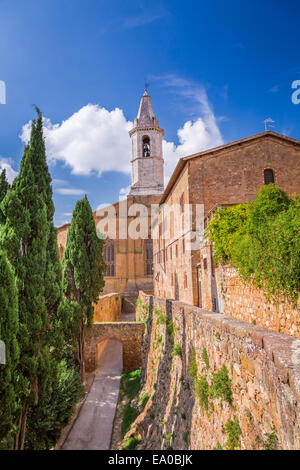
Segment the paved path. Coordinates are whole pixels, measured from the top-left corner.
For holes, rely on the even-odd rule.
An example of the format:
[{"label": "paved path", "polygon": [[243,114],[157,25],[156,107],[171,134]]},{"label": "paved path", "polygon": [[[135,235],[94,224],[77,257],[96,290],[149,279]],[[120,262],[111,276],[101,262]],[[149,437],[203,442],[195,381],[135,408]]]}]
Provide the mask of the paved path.
[{"label": "paved path", "polygon": [[120,384],[120,376],[123,370],[122,355],[122,344],[117,341],[109,340],[100,358],[99,365],[99,369],[95,377],[94,382],[75,422],[65,442],[62,447],[62,450],[109,450],[113,424],[117,404]]},{"label": "paved path", "polygon": [[122,312],[120,317],[119,321],[123,321],[121,322],[127,321],[131,322],[136,320],[136,316],[135,312],[130,313],[126,313]]}]

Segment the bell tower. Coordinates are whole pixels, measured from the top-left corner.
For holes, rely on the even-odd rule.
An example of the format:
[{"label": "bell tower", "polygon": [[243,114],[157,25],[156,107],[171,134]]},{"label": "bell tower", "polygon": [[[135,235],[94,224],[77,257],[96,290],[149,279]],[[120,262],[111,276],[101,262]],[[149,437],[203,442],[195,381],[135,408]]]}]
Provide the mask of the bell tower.
[{"label": "bell tower", "polygon": [[132,143],[132,183],[129,195],[149,195],[162,194],[164,190],[164,163],[162,149],[162,139],[164,135],[164,130],[159,127],[159,123],[155,116],[152,105],[151,98],[146,89],[141,99],[137,117],[134,119],[134,127],[129,133]]}]

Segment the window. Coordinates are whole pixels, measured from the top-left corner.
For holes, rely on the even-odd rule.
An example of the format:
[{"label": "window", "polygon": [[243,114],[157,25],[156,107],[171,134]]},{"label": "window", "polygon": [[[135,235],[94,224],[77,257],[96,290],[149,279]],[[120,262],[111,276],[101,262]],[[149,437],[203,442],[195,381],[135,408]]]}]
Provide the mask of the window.
[{"label": "window", "polygon": [[150,140],[148,136],[144,136],[146,137],[143,137],[143,156],[145,157],[149,157],[150,155]]},{"label": "window", "polygon": [[170,260],[172,260],[172,247],[170,247]]},{"label": "window", "polygon": [[115,276],[115,264],[114,249],[114,245],[112,240],[108,239],[105,244],[104,249],[104,259],[107,266],[105,276]]},{"label": "window", "polygon": [[182,215],[184,212],[184,192],[183,192],[180,198],[180,209]]},{"label": "window", "polygon": [[207,258],[204,258],[203,261],[203,267],[206,271],[207,267]]},{"label": "window", "polygon": [[178,256],[178,246],[176,243],[176,259]]},{"label": "window", "polygon": [[264,184],[267,185],[273,183],[275,183],[275,178],[274,171],[271,169],[265,169],[264,172]]},{"label": "window", "polygon": [[153,273],[153,244],[151,239],[147,240],[146,241],[146,275],[152,275]]},{"label": "window", "polygon": [[184,277],[184,289],[188,288],[187,287],[187,275],[185,272]]}]

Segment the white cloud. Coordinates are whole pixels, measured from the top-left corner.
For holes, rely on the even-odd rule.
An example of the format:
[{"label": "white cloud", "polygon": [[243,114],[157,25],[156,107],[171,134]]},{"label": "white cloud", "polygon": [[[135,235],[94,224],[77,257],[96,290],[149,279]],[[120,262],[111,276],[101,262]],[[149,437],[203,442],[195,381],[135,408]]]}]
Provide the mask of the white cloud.
[{"label": "white cloud", "polygon": [[[81,174],[88,175],[95,171],[99,176],[106,171],[120,171],[126,173],[130,173],[130,159],[131,145],[128,132],[132,127],[132,123],[126,120],[123,113],[119,108],[109,111],[96,105],[88,104],[75,113],[69,118],[60,124],[52,124],[48,118],[44,118],[44,131],[47,153],[49,161],[61,160],[71,167],[73,174]],[[29,141],[31,122],[23,126],[21,137],[22,141],[26,143]]]},{"label": "white cloud", "polygon": [[100,203],[96,209],[96,211],[100,210],[107,207],[111,206],[111,203],[101,203],[101,205]]},{"label": "white cloud", "polygon": [[11,159],[6,158],[2,158],[0,155],[0,168],[1,172],[4,168],[6,171],[6,177],[9,183],[11,184],[14,179],[18,176],[18,172],[17,172],[12,168],[11,163],[12,163]]},{"label": "white cloud", "polygon": [[160,19],[164,16],[165,16],[165,12],[160,12],[152,14],[149,13],[149,11],[144,12],[146,13],[142,13],[138,15],[124,18],[121,22],[121,28],[126,29],[132,29],[140,26],[144,26],[148,24],[152,23]]},{"label": "white cloud", "polygon": [[[104,171],[118,171],[129,175],[131,171],[131,144],[128,132],[132,127],[132,122],[127,121],[122,110],[118,108],[111,111],[89,103],[60,124],[54,124],[48,119],[44,118],[44,131],[49,162],[60,160],[72,168],[72,174],[78,174],[88,175],[95,172],[100,176]],[[179,144],[163,140],[166,182],[171,175],[179,158],[223,144],[223,139],[217,123],[217,119],[209,102],[204,88],[176,75],[168,75],[161,77],[155,77],[165,86],[174,93],[183,97],[185,101],[191,101],[195,110],[197,118],[186,122],[177,132]],[[30,122],[23,126],[21,138],[24,142],[28,142],[30,133],[31,124]],[[69,189],[61,188],[55,190],[63,194],[70,194],[74,195],[85,194],[82,190],[76,193]],[[130,187],[120,189],[120,200],[128,194]]]},{"label": "white cloud", "polygon": [[130,191],[131,187],[130,185],[124,188],[121,188],[119,192],[119,200],[123,200],[126,199],[126,198]]},{"label": "white cloud", "polygon": [[192,101],[195,107],[196,113],[199,117],[192,121],[187,121],[177,132],[179,143],[177,146],[172,142],[163,141],[163,146],[165,165],[165,171],[166,183],[170,177],[179,158],[203,151],[207,149],[215,147],[224,143],[223,138],[217,123],[218,120],[209,101],[204,87],[194,84],[187,80],[175,75],[168,75],[161,77],[156,77],[164,86],[169,88],[171,91],[187,100]]},{"label": "white cloud", "polygon": [[87,193],[85,190],[73,188],[58,188],[54,191],[62,195],[66,195],[75,196],[85,195]]}]

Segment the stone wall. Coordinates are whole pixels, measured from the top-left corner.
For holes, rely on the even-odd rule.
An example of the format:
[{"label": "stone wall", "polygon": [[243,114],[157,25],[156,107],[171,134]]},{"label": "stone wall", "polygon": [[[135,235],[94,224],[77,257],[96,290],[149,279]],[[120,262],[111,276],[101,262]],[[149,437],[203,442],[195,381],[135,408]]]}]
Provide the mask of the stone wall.
[{"label": "stone wall", "polygon": [[[149,394],[148,402],[134,423],[126,438],[133,436],[141,440],[137,449],[226,449],[300,449],[300,341],[290,336],[278,333],[220,314],[209,312],[183,303],[140,294],[137,313],[141,320],[147,320],[147,331],[145,335],[145,357],[142,370],[144,385],[140,395]],[[196,368],[197,381],[191,377]]]},{"label": "stone wall", "polygon": [[86,329],[85,334],[85,364],[87,372],[92,372],[96,370],[101,352],[101,342],[111,339],[120,341],[123,346],[123,366],[125,371],[130,371],[141,367],[143,356],[142,348],[144,329],[144,323],[140,322],[115,322],[111,323],[107,322],[103,322],[99,323],[94,323],[91,327]]},{"label": "stone wall", "polygon": [[222,311],[229,316],[279,332],[291,335],[300,338],[300,310],[295,309],[289,303],[272,303],[265,298],[263,291],[258,289],[249,283],[244,282],[238,275],[235,269],[230,266],[222,266],[215,270],[217,295],[221,299]]},{"label": "stone wall", "polygon": [[94,307],[94,315],[93,322],[114,322],[118,320],[121,314],[122,304],[122,299],[120,295],[116,293],[112,293],[99,297],[99,301],[97,303]]}]

